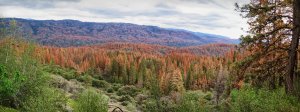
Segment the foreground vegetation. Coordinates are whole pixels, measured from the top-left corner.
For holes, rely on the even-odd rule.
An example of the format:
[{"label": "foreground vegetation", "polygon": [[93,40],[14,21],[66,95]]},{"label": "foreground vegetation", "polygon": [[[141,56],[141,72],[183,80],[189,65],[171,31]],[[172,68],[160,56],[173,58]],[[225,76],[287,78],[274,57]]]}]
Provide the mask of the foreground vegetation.
[{"label": "foreground vegetation", "polygon": [[[231,89],[229,92],[226,85],[230,85],[230,80],[228,68],[223,65],[232,66],[236,63],[221,63],[218,68],[211,68],[209,73],[212,78],[200,83],[211,83],[200,90],[193,88],[193,83],[187,83],[187,81],[181,78],[183,72],[179,69],[174,69],[170,71],[165,75],[172,76],[170,80],[165,80],[169,84],[163,85],[167,87],[161,88],[162,80],[158,77],[152,75],[157,65],[150,65],[158,61],[155,59],[145,59],[140,66],[145,66],[145,74],[141,73],[138,69],[128,67],[128,74],[140,74],[146,79],[141,79],[141,83],[131,83],[124,80],[119,80],[117,73],[122,77],[122,72],[115,72],[119,67],[126,66],[121,64],[113,65],[119,62],[114,60],[108,65],[106,71],[97,71],[98,69],[82,71],[71,67],[64,67],[60,65],[53,60],[48,63],[43,62],[41,58],[37,58],[37,56],[42,56],[40,46],[31,43],[23,40],[12,37],[1,38],[0,71],[1,78],[0,87],[0,97],[1,111],[8,112],[20,111],[41,112],[71,111],[80,112],[102,112],[122,110],[124,111],[167,112],[188,112],[231,111],[285,111],[296,112],[300,110],[299,100],[295,96],[286,94],[282,87],[273,90],[263,87],[256,87],[248,83],[240,84],[237,89]],[[197,73],[190,67],[186,74],[193,74]],[[116,75],[116,78],[110,77]],[[191,75],[189,77],[197,78]]]},{"label": "foreground vegetation", "polygon": [[[1,107],[1,111],[9,112],[18,111],[31,111],[35,112],[46,111],[52,112],[57,111],[66,111],[71,110],[77,112],[105,112],[119,107],[123,110],[130,111],[140,111],[151,112],[155,111],[168,112],[185,112],[189,111],[194,112],[219,111],[286,111],[297,112],[300,108],[299,101],[294,97],[286,94],[282,88],[271,90],[253,87],[249,85],[245,85],[239,89],[233,89],[228,97],[221,95],[218,100],[217,93],[214,88],[204,91],[197,90],[171,91],[168,95],[161,94],[157,83],[153,82],[150,88],[140,87],[118,83],[110,83],[98,76],[86,72],[79,75],[75,69],[68,69],[52,64],[44,65],[40,64],[35,60],[29,57],[33,51],[27,49],[32,49],[37,46],[22,41],[11,39],[3,39],[0,49],[4,52],[1,55]],[[12,49],[15,44],[23,47],[23,51]],[[12,64],[15,66],[7,66]],[[21,72],[24,68],[25,71]]]}]

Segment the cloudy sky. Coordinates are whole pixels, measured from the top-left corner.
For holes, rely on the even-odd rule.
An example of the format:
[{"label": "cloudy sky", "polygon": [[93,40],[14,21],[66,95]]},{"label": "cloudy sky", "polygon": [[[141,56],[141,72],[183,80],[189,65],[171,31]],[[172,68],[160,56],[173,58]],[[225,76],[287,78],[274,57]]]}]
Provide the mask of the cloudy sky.
[{"label": "cloudy sky", "polygon": [[239,15],[239,13],[234,11],[234,3],[242,4],[250,0],[0,0],[0,16],[5,17],[9,17],[26,18],[42,20],[53,19],[53,20],[70,19],[93,22],[120,22],[133,23],[143,25],[150,25],[159,26],[165,28],[176,28],[208,33],[217,34],[227,36],[231,38],[237,38],[246,33],[240,28],[247,28],[246,20],[242,19]]}]

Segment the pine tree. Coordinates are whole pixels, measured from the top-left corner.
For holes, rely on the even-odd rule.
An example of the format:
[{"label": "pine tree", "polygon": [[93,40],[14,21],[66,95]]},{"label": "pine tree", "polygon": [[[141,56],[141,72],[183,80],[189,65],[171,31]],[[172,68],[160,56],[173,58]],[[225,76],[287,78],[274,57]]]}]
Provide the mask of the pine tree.
[{"label": "pine tree", "polygon": [[184,84],[186,89],[190,89],[191,84],[192,80],[191,82],[191,78],[193,71],[193,66],[191,63],[189,70],[187,71],[187,75],[185,81],[185,83]]},{"label": "pine tree", "polygon": [[119,70],[119,66],[117,61],[114,59],[113,60],[111,65],[110,78],[111,76],[111,81],[116,82],[117,82],[117,79],[119,79],[115,77],[118,77]]},{"label": "pine tree", "polygon": [[129,69],[128,78],[128,79],[129,84],[134,84],[135,82],[133,81],[135,81],[137,77],[135,76],[137,75],[136,70],[133,64],[132,63]]},{"label": "pine tree", "polygon": [[170,75],[172,76],[170,80],[171,88],[172,91],[179,92],[181,93],[185,91],[184,84],[181,73],[179,69],[177,69],[170,71],[171,74]]},{"label": "pine tree", "polygon": [[225,89],[225,85],[227,76],[228,76],[228,72],[225,66],[224,68],[221,63],[220,66],[220,67],[217,75],[215,81],[215,86],[214,90],[215,94],[215,101],[216,105],[218,105],[220,100],[220,98],[223,93]]},{"label": "pine tree", "polygon": [[293,26],[292,33],[293,31],[291,43],[289,51],[289,62],[287,68],[286,85],[286,91],[289,93],[294,93],[294,83],[296,82],[298,82],[294,80],[298,77],[295,76],[295,69],[297,69],[298,58],[297,57],[297,50],[299,45],[300,27],[300,0],[293,0]]},{"label": "pine tree", "polygon": [[292,21],[291,15],[292,9],[292,4],[291,0],[281,0],[283,1],[275,0],[252,0],[250,3],[240,7],[237,4],[237,10],[240,11],[243,17],[248,19],[248,23],[250,27],[248,32],[250,35],[240,37],[242,38],[241,47],[250,52],[250,55],[242,61],[237,64],[237,65],[240,70],[235,73],[237,76],[235,80],[235,84],[239,82],[245,78],[245,72],[249,72],[254,75],[250,75],[247,77],[251,77],[253,85],[260,87],[265,86],[273,88],[272,83],[280,79],[280,77],[284,77],[285,71],[287,64],[288,50],[290,43],[289,38],[291,37]]},{"label": "pine tree", "polygon": [[139,73],[137,77],[136,82],[137,83],[139,87],[144,87],[144,82],[147,70],[146,63],[144,59],[143,59],[140,65],[139,69]]}]

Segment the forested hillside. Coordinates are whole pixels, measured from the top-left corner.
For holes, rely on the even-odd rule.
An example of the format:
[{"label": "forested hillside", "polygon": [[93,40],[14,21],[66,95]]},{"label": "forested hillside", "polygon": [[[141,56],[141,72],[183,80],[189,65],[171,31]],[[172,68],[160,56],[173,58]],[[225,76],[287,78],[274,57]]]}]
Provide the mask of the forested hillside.
[{"label": "forested hillside", "polygon": [[[150,77],[155,74],[155,78],[156,77],[162,80],[167,80],[164,83],[168,84],[170,77],[167,73],[177,69],[181,71],[183,82],[188,83],[184,85],[192,87],[195,89],[198,89],[211,85],[212,81],[214,78],[213,74],[218,71],[214,71],[221,66],[227,66],[228,63],[232,63],[237,60],[242,58],[233,50],[221,56],[201,56],[188,53],[171,52],[161,55],[154,53],[131,51],[115,50],[111,50],[103,49],[95,47],[78,47],[64,48],[48,47],[44,47],[38,50],[43,53],[41,61],[46,64],[53,63],[59,65],[63,67],[75,69],[78,73],[82,73],[92,71],[107,77],[111,80],[119,82],[123,82],[126,84],[140,84],[144,85],[144,83],[148,78],[144,77]],[[200,83],[204,81],[206,83]]]},{"label": "forested hillside", "polygon": [[[112,51],[116,51],[133,52],[137,52],[149,54],[162,55],[167,55],[171,53],[184,53],[193,55],[212,56],[222,56],[224,55],[231,50],[233,50],[237,48],[237,46],[233,44],[209,44],[197,46],[185,47],[173,47],[157,45],[145,44],[122,43],[104,43],[106,44],[95,45],[79,47],[77,48],[84,48],[84,47],[96,49],[100,49]],[[65,47],[68,48],[75,48],[73,47]],[[52,47],[50,46],[49,46],[47,47]]]},{"label": "forested hillside", "polygon": [[104,23],[82,22],[74,20],[57,20],[59,21],[51,20],[30,20],[14,18],[6,18],[1,20],[4,24],[8,24],[11,19],[15,20],[19,26],[18,30],[22,33],[24,37],[34,40],[44,45],[52,45],[61,47],[86,45],[113,42],[123,42],[151,44],[182,47],[180,46],[187,46],[200,45],[212,43],[219,43],[236,44],[240,42],[235,39],[231,39],[227,37],[216,35],[202,33],[198,33],[181,30],[175,30],[162,28],[154,26],[150,26],[140,25],[125,23]]}]

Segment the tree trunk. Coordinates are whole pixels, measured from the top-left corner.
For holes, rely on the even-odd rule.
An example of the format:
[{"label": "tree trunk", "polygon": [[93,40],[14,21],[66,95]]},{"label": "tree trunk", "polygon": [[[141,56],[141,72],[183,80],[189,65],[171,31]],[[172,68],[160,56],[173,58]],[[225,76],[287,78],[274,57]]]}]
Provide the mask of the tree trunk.
[{"label": "tree trunk", "polygon": [[288,93],[292,93],[294,89],[293,84],[295,76],[294,77],[295,71],[295,70],[297,63],[297,50],[299,42],[300,24],[300,0],[294,0],[293,7],[293,27],[294,25],[292,39],[289,54],[289,59],[286,77],[286,92]]}]

